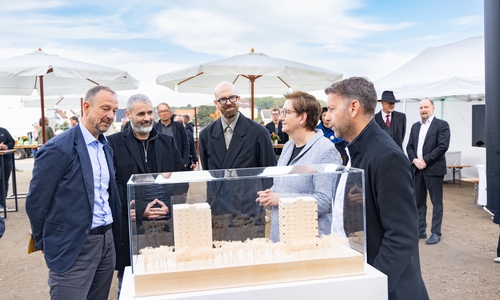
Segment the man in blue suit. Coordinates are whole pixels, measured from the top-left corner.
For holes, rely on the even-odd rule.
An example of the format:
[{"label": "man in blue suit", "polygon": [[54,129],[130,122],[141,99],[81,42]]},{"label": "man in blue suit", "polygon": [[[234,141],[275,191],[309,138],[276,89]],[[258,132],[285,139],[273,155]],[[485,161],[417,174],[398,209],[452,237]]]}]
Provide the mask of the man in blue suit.
[{"label": "man in blue suit", "polygon": [[450,141],[450,128],[446,121],[439,119],[434,116],[435,107],[433,101],[425,99],[420,102],[420,111],[421,121],[414,123],[411,129],[409,140],[407,146],[407,151],[408,157],[412,164],[412,168],[414,173],[416,202],[419,215],[419,238],[426,239],[426,235],[427,191],[429,192],[433,208],[431,235],[425,244],[431,245],[440,242],[441,236],[441,226],[443,214],[443,182],[444,176],[447,172],[445,154],[448,149]]},{"label": "man in blue suit", "polygon": [[38,152],[26,201],[26,210],[29,217],[36,250],[43,250],[49,273],[50,299],[107,299],[112,279],[116,257],[115,250],[119,242],[121,217],[120,212],[121,206],[114,173],[112,150],[103,134],[108,130],[114,120],[118,105],[116,93],[107,87],[97,86],[87,91],[83,108],[83,117],[81,123],[55,137],[45,144]]}]

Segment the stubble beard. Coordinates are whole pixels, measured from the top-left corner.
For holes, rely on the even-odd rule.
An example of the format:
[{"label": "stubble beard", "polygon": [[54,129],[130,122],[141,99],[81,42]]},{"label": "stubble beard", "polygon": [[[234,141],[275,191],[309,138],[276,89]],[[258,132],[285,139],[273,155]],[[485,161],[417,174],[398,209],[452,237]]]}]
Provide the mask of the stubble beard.
[{"label": "stubble beard", "polygon": [[[98,123],[92,126],[97,131],[101,134],[106,133],[109,129],[111,125],[112,121],[112,120],[109,122],[108,123],[105,117],[104,119],[100,119]],[[93,124],[92,123],[90,115],[88,115],[87,120],[89,124]],[[106,124],[101,124],[104,122]]]}]

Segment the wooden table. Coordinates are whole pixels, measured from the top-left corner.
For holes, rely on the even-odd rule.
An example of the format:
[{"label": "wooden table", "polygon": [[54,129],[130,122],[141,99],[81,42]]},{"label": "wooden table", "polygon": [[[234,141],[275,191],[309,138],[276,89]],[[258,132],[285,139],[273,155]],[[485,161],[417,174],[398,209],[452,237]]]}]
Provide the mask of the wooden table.
[{"label": "wooden table", "polygon": [[[13,149],[8,149],[10,150],[0,150],[0,171],[2,175],[0,182],[1,180],[2,191],[5,191],[6,187],[5,186],[5,181],[3,177],[4,175],[4,155],[12,153],[12,154],[17,150]],[[13,178],[12,176],[13,184],[13,188],[15,195],[16,193],[15,202],[16,207],[15,211],[18,211],[17,192],[16,180],[15,175],[15,160],[13,156],[12,155],[13,166],[12,171],[13,169]],[[4,218],[7,218],[7,202],[6,204],[7,196],[4,201]]]},{"label": "wooden table", "polygon": [[453,183],[454,185],[456,182],[456,174],[458,174],[458,184],[460,187],[461,175],[461,170],[464,168],[472,167],[469,165],[448,165],[446,166],[448,169],[452,169]]},{"label": "wooden table", "polygon": [[29,145],[25,144],[26,145],[15,145],[14,147],[21,156],[16,159],[21,159],[27,157],[29,157],[30,152],[26,153],[27,152],[23,149],[33,149],[41,147],[42,145],[37,144],[33,145]]}]

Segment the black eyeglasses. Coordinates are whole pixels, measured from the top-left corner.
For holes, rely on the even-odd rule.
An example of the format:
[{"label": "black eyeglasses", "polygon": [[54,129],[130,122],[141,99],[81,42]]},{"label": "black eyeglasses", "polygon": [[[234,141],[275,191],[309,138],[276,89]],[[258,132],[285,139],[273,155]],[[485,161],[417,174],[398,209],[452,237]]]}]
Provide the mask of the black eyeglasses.
[{"label": "black eyeglasses", "polygon": [[236,102],[239,96],[237,95],[232,95],[228,97],[223,97],[217,100],[218,103],[222,105],[224,105],[228,103],[228,100],[231,104],[232,103]]}]

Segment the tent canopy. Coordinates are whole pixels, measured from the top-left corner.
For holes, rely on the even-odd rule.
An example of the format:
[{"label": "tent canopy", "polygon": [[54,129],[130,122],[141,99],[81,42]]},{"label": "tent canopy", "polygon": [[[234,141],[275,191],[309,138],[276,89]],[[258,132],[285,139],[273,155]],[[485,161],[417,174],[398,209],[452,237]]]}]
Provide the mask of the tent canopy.
[{"label": "tent canopy", "polygon": [[429,47],[423,51],[407,63],[395,71],[374,82],[378,94],[381,95],[384,90],[392,90],[398,99],[421,98],[427,97],[431,98],[436,97],[451,97],[463,95],[476,95],[485,93],[484,44],[484,36],[470,38],[457,42],[437,47]]}]

